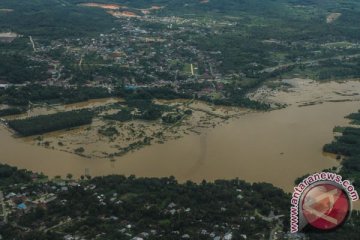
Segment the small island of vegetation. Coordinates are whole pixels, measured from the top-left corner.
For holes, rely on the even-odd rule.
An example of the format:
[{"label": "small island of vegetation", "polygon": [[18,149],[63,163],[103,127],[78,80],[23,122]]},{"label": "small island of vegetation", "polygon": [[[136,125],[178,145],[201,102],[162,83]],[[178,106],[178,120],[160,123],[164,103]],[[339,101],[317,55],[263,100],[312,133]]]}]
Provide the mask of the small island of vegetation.
[{"label": "small island of vegetation", "polygon": [[[344,159],[342,162],[342,167],[340,171],[341,175],[354,181],[354,186],[360,187],[360,127],[338,127],[334,129],[340,131],[341,131],[341,136],[336,137],[335,141],[331,143],[324,146],[324,151],[336,154],[340,157],[344,155]],[[360,125],[360,111],[349,115],[346,117],[351,120],[351,124]]]},{"label": "small island of vegetation", "polygon": [[17,132],[23,136],[28,136],[35,135],[68,128],[71,128],[83,125],[90,124],[94,115],[92,111],[86,110],[78,110],[76,111],[61,112],[54,114],[37,116],[24,119],[13,120],[8,122],[9,126]]}]

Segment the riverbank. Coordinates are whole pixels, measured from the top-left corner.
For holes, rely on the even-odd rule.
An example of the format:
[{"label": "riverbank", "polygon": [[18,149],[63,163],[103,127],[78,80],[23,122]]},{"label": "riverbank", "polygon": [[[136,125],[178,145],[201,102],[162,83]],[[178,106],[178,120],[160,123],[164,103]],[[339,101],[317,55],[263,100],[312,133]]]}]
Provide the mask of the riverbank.
[{"label": "riverbank", "polygon": [[[180,117],[173,123],[166,123],[161,119],[150,121],[139,120],[135,118],[127,121],[115,121],[104,118],[104,116],[114,114],[125,108],[122,99],[107,99],[100,102],[93,101],[86,104],[81,103],[63,107],[58,106],[45,108],[43,107],[33,109],[30,113],[18,116],[11,116],[6,119],[23,118],[27,116],[34,116],[64,111],[84,109],[96,109],[97,113],[91,124],[76,128],[57,131],[47,133],[37,136],[33,136],[22,139],[31,144],[65,152],[76,154],[88,158],[99,159],[99,158],[115,160],[117,158],[124,155],[155,144],[163,144],[170,140],[178,139],[191,134],[201,134],[205,128],[213,128],[224,123],[229,119],[250,112],[250,110],[231,107],[215,107],[199,101],[188,100],[176,101],[156,100],[155,105],[169,108],[165,115],[172,114]],[[182,114],[188,112],[191,114]]]},{"label": "riverbank", "polygon": [[[292,190],[294,179],[310,172],[317,171],[339,165],[337,160],[322,153],[322,146],[333,139],[333,128],[338,125],[344,126],[349,122],[343,117],[358,110],[359,104],[356,100],[358,96],[353,96],[354,100],[346,102],[325,102],[321,104],[304,107],[298,107],[303,101],[292,99],[292,94],[310,96],[319,91],[315,85],[306,92],[299,89],[288,90],[283,92],[278,91],[278,95],[299,104],[291,104],[286,108],[268,112],[258,112],[246,113],[242,111],[236,113],[238,115],[227,120],[221,119],[209,121],[202,112],[193,114],[191,119],[185,120],[198,124],[190,131],[185,123],[171,130],[175,135],[163,142],[155,142],[151,145],[119,157],[114,156],[112,161],[103,160],[103,152],[115,150],[111,147],[122,143],[118,140],[112,141],[102,141],[101,137],[93,135],[103,126],[102,120],[95,120],[91,126],[92,130],[86,130],[89,126],[82,127],[74,130],[54,132],[44,136],[41,142],[50,141],[48,148],[38,147],[36,141],[32,138],[20,139],[14,139],[6,129],[0,127],[1,150],[2,162],[39,172],[43,172],[51,177],[71,173],[78,177],[86,172],[94,176],[113,174],[119,174],[155,177],[169,176],[173,175],[181,181],[192,180],[198,182],[202,180],[227,179],[238,177],[252,182],[267,181],[288,191]],[[99,154],[86,158],[71,154],[57,146],[59,141],[63,142],[63,148],[70,147],[74,149],[86,146],[85,154],[92,151]],[[150,124],[146,125],[139,121],[130,128],[145,131],[163,131]],[[329,90],[333,100],[344,97]],[[344,88],[354,89],[353,82],[345,83]],[[229,109],[217,109],[217,114],[223,112],[229,114]],[[124,124],[119,132],[127,129],[130,125]],[[286,176],[279,177],[279,172],[286,171]],[[194,108],[199,108],[202,103],[194,103]],[[174,100],[163,104],[179,104]],[[204,107],[206,111],[211,110],[212,106]],[[60,151],[52,150],[53,146]],[[187,101],[179,101],[183,104]]]}]

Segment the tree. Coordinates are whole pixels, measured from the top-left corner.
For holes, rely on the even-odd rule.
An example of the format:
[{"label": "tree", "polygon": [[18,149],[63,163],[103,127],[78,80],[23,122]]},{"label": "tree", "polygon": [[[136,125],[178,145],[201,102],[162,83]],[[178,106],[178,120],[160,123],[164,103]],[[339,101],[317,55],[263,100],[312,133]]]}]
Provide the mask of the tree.
[{"label": "tree", "polygon": [[68,173],[66,177],[69,181],[70,180],[73,178],[73,174],[69,173]]}]

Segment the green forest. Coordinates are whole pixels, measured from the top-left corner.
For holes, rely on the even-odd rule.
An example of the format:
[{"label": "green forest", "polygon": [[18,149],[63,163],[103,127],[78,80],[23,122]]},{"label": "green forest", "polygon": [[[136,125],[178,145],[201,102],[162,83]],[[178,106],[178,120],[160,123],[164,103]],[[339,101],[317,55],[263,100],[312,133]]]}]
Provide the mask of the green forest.
[{"label": "green forest", "polygon": [[[305,77],[323,81],[333,79],[360,78],[360,49],[357,45],[360,40],[360,27],[357,23],[360,12],[360,2],[353,0],[328,0],[324,1],[306,0],[231,0],[202,2],[190,0],[140,0],[134,1],[114,0],[110,2],[127,6],[129,11],[142,12],[138,11],[155,5],[165,7],[151,13],[156,17],[175,16],[192,21],[197,24],[193,31],[183,33],[179,30],[190,26],[184,24],[174,24],[175,32],[169,39],[178,39],[206,54],[216,62],[216,70],[226,78],[233,75],[237,76],[228,83],[228,89],[242,88],[242,91],[226,92],[226,98],[216,99],[206,96],[201,99],[216,104],[236,106],[267,110],[270,106],[252,101],[245,97],[246,93],[268,80],[296,77]],[[20,1],[4,0],[0,2],[0,9],[12,9],[12,12],[0,12],[0,32],[12,31],[24,35],[9,43],[0,43],[0,79],[10,83],[22,83],[46,80],[49,76],[47,63],[36,60],[26,55],[34,56],[28,39],[31,35],[39,45],[49,45],[59,40],[67,42],[78,38],[82,40],[96,39],[100,34],[112,33],[127,26],[126,21],[114,18],[103,9],[79,6],[80,3],[90,2],[85,0],[52,0]],[[104,66],[94,66],[89,64],[80,69],[75,63],[77,59],[68,54],[63,55],[67,47],[74,48],[79,47],[71,45],[59,48],[51,47],[46,53],[64,65],[61,80],[70,79],[70,84],[79,85],[93,81],[98,77],[106,78],[112,84],[135,78],[138,83],[150,84],[157,79],[164,79],[170,82],[176,79],[186,80],[185,74],[171,72],[171,67],[166,71],[155,71],[149,60],[162,66],[164,62],[160,57],[163,53],[162,44],[153,45],[156,54],[151,59],[139,59],[143,72],[113,64],[94,53],[84,54],[85,61],[93,63],[104,62]],[[11,90],[6,92],[0,91],[0,102],[16,105],[24,105],[31,101],[75,102],[109,95],[98,89],[78,92],[72,89],[55,89],[61,93],[56,93],[52,87],[40,87],[39,91],[34,91],[35,86],[27,86],[23,89]],[[136,19],[132,21],[137,27],[133,29],[144,28],[150,32],[163,31],[169,26],[164,22],[141,21]],[[172,53],[188,60],[196,59],[196,53],[180,48]],[[169,99],[176,96],[173,92],[166,93],[161,89],[152,92],[153,97]],[[337,20],[330,24],[325,19],[332,13],[342,14]],[[192,98],[191,89],[200,86],[190,86],[185,94],[176,93],[178,97]],[[200,72],[204,72],[207,67],[206,61],[198,62]],[[144,45],[136,44],[125,49],[131,52]],[[113,51],[116,45],[109,43],[107,51]],[[97,3],[109,3],[109,0],[98,0]],[[285,65],[273,71],[268,69]],[[180,61],[179,66],[186,65]]]},{"label": "green forest", "polygon": [[8,108],[0,110],[0,117],[6,116],[13,115],[21,114],[26,112],[26,110],[22,108]]},{"label": "green forest", "polygon": [[[34,37],[40,37],[46,40],[51,39],[62,38],[63,36],[74,37],[86,36],[93,35],[105,30],[110,30],[113,25],[114,21],[109,15],[99,9],[87,8],[81,8],[75,5],[74,1],[40,0],[29,1],[23,0],[16,1],[10,0],[2,0],[0,3],[0,8],[14,9],[13,12],[4,14],[0,13],[0,30],[11,30],[26,35],[31,35]],[[10,25],[12,29],[8,29]]]},{"label": "green forest", "polygon": [[[203,228],[218,233],[231,231],[234,239],[243,239],[244,233],[250,239],[267,239],[275,223],[263,220],[260,216],[267,216],[272,210],[275,215],[284,215],[282,228],[286,231],[288,227],[290,200],[290,195],[268,183],[248,183],[238,179],[196,183],[189,181],[179,184],[174,177],[154,178],[138,178],[132,175],[127,177],[118,175],[91,178],[82,176],[81,180],[74,182],[69,174],[68,180],[55,179],[51,181],[46,181],[44,176],[38,176],[34,181],[31,172],[0,164],[0,184],[5,192],[12,192],[33,191],[28,197],[32,197],[36,192],[45,191],[52,192],[52,188],[56,189],[61,182],[75,183],[68,186],[66,191],[55,191],[57,196],[56,200],[49,203],[46,208],[38,207],[24,214],[15,214],[10,216],[10,221],[15,221],[20,225],[30,229],[24,232],[15,225],[9,224],[0,224],[0,232],[5,239],[31,240],[61,240],[68,234],[76,234],[88,238],[99,234],[98,240],[112,240],[131,239],[127,234],[133,234],[155,230],[157,234],[148,236],[149,240],[162,239],[183,239],[181,235],[176,235],[177,230],[187,234],[195,239],[210,239],[201,233]],[[353,212],[351,219],[341,228],[329,233],[305,233],[309,240],[343,240],[345,235],[347,239],[357,239],[359,232],[360,217],[358,212]],[[38,229],[55,225],[67,219],[72,219],[72,224],[65,224],[57,231],[50,230],[45,232]],[[19,185],[10,185],[16,182]]]},{"label": "green forest", "polygon": [[28,136],[45,133],[53,131],[71,128],[83,125],[90,124],[94,115],[92,111],[86,110],[73,110],[75,111],[61,112],[57,113],[48,115],[43,115],[22,119],[13,120],[8,122],[9,126],[21,135],[24,136]]},{"label": "green forest", "polygon": [[104,98],[113,96],[115,95],[110,93],[107,89],[100,87],[84,87],[70,88],[51,86],[45,86],[35,84],[19,87],[11,87],[4,90],[0,90],[0,103],[11,104],[9,105],[27,106],[30,102],[34,103],[38,102],[53,103],[72,103],[84,101],[91,99]]},{"label": "green forest", "polygon": [[48,76],[47,72],[48,66],[45,62],[38,62],[28,59],[24,56],[11,54],[4,54],[0,53],[0,77],[10,83],[18,84],[26,82],[30,82],[46,80]]},{"label": "green forest", "polygon": [[[337,128],[341,130],[341,135],[335,138],[333,142],[324,146],[324,151],[344,156],[345,158],[342,163],[342,167],[340,173],[346,178],[348,178],[354,181],[354,186],[360,189],[360,128],[356,126],[357,127],[351,127]],[[359,112],[350,114],[347,118],[351,120],[354,125],[360,125],[360,110]]]},{"label": "green forest", "polygon": [[21,170],[16,167],[13,167],[8,165],[0,164],[0,188],[14,184],[22,184],[31,182],[32,178],[31,177],[31,172],[26,170],[21,169]]}]

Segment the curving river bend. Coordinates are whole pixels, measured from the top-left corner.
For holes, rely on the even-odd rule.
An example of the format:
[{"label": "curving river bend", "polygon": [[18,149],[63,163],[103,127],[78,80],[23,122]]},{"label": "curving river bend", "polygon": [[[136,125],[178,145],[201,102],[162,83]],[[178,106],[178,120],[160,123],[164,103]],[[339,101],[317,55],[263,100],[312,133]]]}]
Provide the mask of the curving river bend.
[{"label": "curving river bend", "polygon": [[31,145],[20,139],[16,139],[4,126],[0,126],[0,162],[44,173],[49,176],[64,175],[70,172],[79,177],[87,171],[93,176],[117,174],[157,177],[174,175],[179,181],[185,181],[189,179],[194,181],[209,180],[224,178],[228,179],[237,177],[251,182],[264,181],[272,183],[288,191],[292,189],[294,179],[308,173],[339,165],[333,157],[324,155],[321,147],[334,139],[332,129],[337,125],[344,125],[348,123],[344,116],[359,109],[359,102],[353,102],[336,102],[304,107],[291,106],[284,109],[261,113],[250,113],[237,119],[231,119],[228,123],[213,129],[205,129],[201,135],[188,135],[180,139],[169,141],[164,144],[156,144],[118,158],[114,163],[103,159],[87,159],[72,154]]}]

